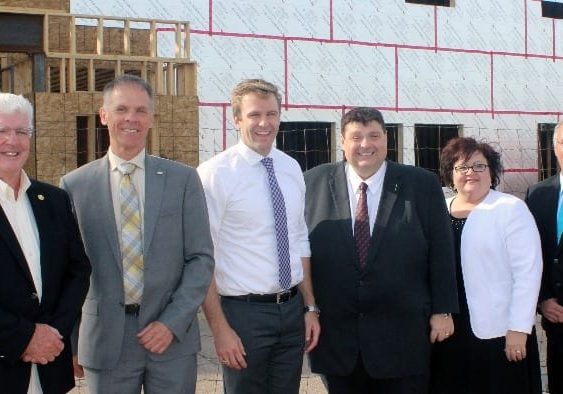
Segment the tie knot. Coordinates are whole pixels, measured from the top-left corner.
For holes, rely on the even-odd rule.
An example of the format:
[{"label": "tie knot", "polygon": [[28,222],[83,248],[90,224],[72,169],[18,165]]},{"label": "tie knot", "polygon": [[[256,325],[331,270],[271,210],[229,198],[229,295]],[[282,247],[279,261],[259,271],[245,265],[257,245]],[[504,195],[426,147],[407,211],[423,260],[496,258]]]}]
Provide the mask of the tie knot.
[{"label": "tie knot", "polygon": [[123,175],[129,175],[133,173],[136,168],[136,166],[134,163],[128,162],[124,162],[120,164],[117,166],[119,172]]},{"label": "tie knot", "polygon": [[362,182],[361,184],[360,182],[359,188],[362,193],[366,192],[368,188],[368,185],[366,183]]},{"label": "tie knot", "polygon": [[264,157],[261,161],[261,163],[265,166],[267,170],[273,170],[273,159],[269,157]]}]

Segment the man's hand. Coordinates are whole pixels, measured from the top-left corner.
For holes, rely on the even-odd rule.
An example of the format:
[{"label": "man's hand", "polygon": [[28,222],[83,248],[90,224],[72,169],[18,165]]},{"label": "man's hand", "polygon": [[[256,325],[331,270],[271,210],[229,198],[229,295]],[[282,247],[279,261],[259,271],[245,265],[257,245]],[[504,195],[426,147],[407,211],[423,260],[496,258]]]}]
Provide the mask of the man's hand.
[{"label": "man's hand", "polygon": [[506,356],[509,361],[520,361],[526,358],[526,348],[527,334],[525,333],[509,330],[506,335],[505,340],[505,352]]},{"label": "man's hand", "polygon": [[221,327],[221,328],[214,337],[217,356],[220,362],[227,367],[237,370],[240,370],[247,367],[245,359],[246,354],[241,340],[237,333],[229,326]]},{"label": "man's hand", "polygon": [[454,325],[450,314],[433,314],[430,319],[431,332],[430,333],[430,343],[440,342],[450,337],[454,332]]},{"label": "man's hand", "polygon": [[63,338],[58,331],[58,330],[46,324],[36,324],[33,335],[21,358],[25,362],[30,362],[44,365],[53,361],[61,353],[64,348]]},{"label": "man's hand", "polygon": [[313,312],[305,312],[305,352],[307,353],[313,350],[317,346],[321,328],[320,327],[319,319],[317,313]]},{"label": "man's hand", "polygon": [[73,360],[73,366],[74,376],[77,378],[83,378],[84,376],[84,370],[82,366],[78,363],[78,359],[77,355],[73,355],[72,362]]},{"label": "man's hand", "polygon": [[553,323],[563,323],[563,306],[558,304],[557,300],[554,298],[550,298],[540,303],[540,310],[542,315],[549,321]]},{"label": "man's hand", "polygon": [[145,347],[148,351],[158,354],[164,353],[168,348],[174,337],[172,331],[162,323],[158,321],[153,321],[146,326],[142,331],[137,334],[138,339],[140,344]]}]

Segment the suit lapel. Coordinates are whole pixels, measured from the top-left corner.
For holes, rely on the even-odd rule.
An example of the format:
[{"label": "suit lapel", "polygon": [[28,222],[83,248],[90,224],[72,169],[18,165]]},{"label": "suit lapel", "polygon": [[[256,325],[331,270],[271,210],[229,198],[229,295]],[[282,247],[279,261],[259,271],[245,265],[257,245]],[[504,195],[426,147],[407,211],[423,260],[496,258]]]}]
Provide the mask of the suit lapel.
[{"label": "suit lapel", "polygon": [[40,248],[41,282],[42,280],[43,294],[48,293],[49,289],[45,288],[51,283],[48,279],[50,273],[48,268],[52,265],[49,262],[51,257],[49,245],[53,245],[50,240],[51,228],[51,221],[48,214],[48,203],[45,199],[45,195],[41,194],[41,189],[35,181],[31,180],[31,185],[26,192],[31,205],[35,219],[39,236]]},{"label": "suit lapel", "polygon": [[345,249],[353,251],[354,257],[353,261],[356,267],[359,267],[359,264],[356,251],[352,228],[352,223],[348,190],[348,183],[345,171],[345,162],[343,161],[335,166],[330,178],[329,179],[329,185],[330,191],[333,201],[335,212],[336,212],[342,235],[342,239],[345,244]]},{"label": "suit lapel", "polygon": [[91,182],[87,190],[91,191],[92,203],[92,209],[95,211],[94,215],[101,219],[97,222],[101,224],[100,232],[104,234],[120,270],[122,270],[122,260],[121,256],[119,235],[115,218],[110,181],[110,166],[107,154],[103,159],[99,161],[99,165],[94,168],[91,178]]},{"label": "suit lapel", "polygon": [[148,248],[152,240],[157,220],[160,210],[166,177],[166,171],[154,157],[147,155],[145,161],[145,193],[144,216],[144,235],[143,246],[145,251]]},{"label": "suit lapel", "polygon": [[4,211],[0,206],[0,237],[5,241],[6,247],[10,250],[18,264],[23,270],[25,275],[32,285],[34,286],[33,279],[29,267],[22,250],[18,240]]},{"label": "suit lapel", "polygon": [[370,246],[368,250],[368,255],[365,272],[372,265],[383,238],[383,235],[388,224],[393,207],[395,205],[401,184],[397,165],[392,162],[387,162],[387,168],[383,183],[381,197],[377,213],[376,221],[374,225]]}]

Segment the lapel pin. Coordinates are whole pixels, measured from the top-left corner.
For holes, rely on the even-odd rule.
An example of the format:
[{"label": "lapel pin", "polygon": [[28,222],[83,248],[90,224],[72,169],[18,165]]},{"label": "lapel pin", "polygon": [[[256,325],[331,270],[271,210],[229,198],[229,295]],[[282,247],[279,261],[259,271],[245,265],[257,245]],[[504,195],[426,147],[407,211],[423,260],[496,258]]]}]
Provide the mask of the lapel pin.
[{"label": "lapel pin", "polygon": [[38,200],[42,201],[46,199],[45,198],[44,195],[40,194],[37,195]]}]

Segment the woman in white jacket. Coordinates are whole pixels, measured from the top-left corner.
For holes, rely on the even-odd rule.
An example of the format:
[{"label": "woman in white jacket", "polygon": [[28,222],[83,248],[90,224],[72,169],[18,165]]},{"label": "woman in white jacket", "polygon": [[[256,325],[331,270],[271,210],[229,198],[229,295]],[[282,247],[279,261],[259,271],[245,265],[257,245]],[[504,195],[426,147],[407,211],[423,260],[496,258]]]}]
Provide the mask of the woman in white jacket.
[{"label": "woman in white jacket", "polygon": [[513,196],[493,190],[499,183],[502,170],[500,155],[489,144],[470,138],[457,138],[450,141],[441,153],[441,169],[444,182],[457,193],[447,201],[456,243],[458,285],[460,313],[453,316],[455,331],[449,341],[434,345],[431,376],[431,394],[541,394],[541,383],[537,342],[534,329],[536,307],[540,285],[542,268],[540,240],[534,220],[524,202]]}]

